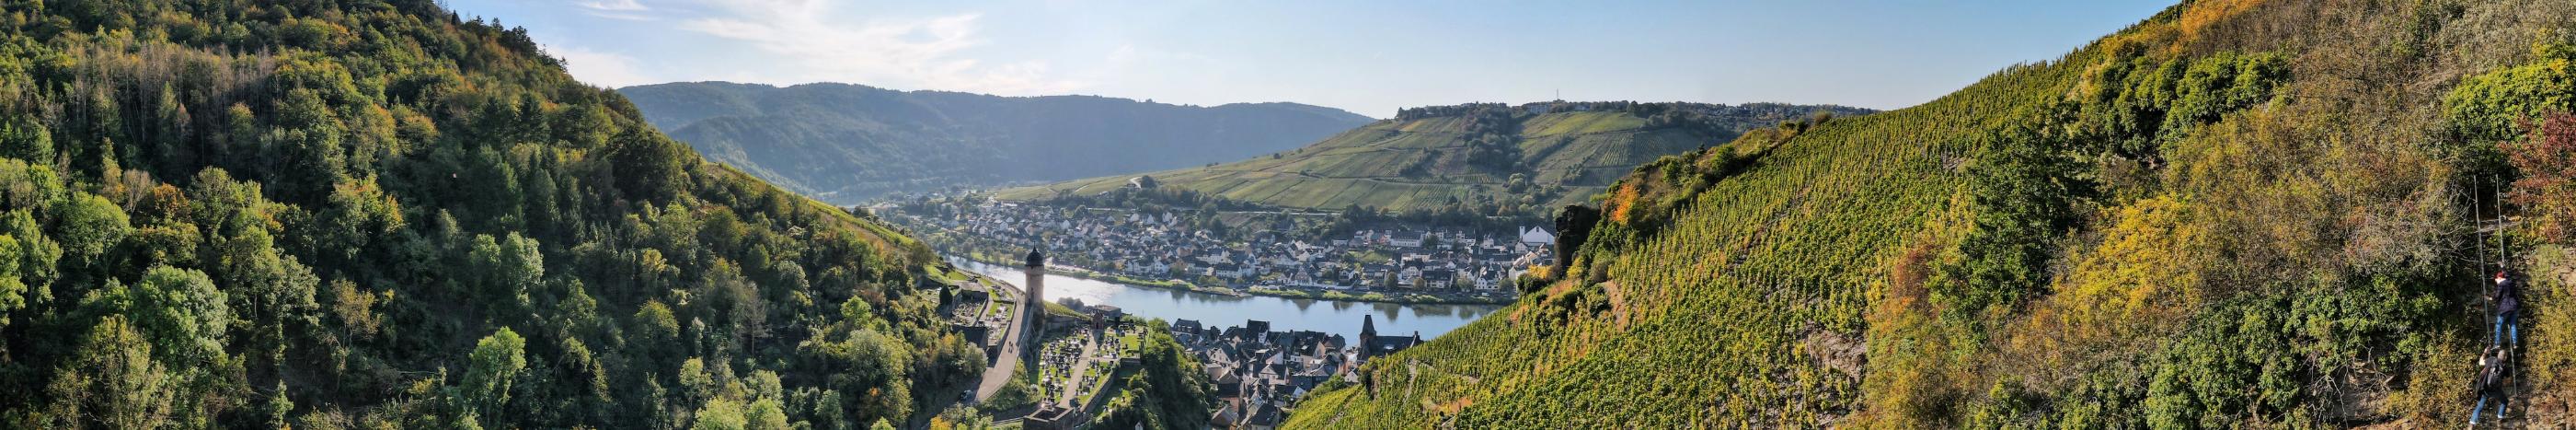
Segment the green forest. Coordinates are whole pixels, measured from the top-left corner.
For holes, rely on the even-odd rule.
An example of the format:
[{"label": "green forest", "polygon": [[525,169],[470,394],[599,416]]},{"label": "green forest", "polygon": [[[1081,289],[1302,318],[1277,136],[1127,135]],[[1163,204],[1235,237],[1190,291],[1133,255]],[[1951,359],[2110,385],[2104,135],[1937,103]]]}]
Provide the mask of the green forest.
[{"label": "green forest", "polygon": [[933,394],[966,381],[985,365],[980,351],[947,330],[921,266],[935,263],[924,246],[865,218],[798,196],[703,159],[655,130],[618,93],[574,81],[519,28],[455,15],[431,0],[6,1],[0,20],[0,384],[19,391],[0,398],[0,428],[864,428],[927,420]]},{"label": "green forest", "polygon": [[1580,249],[1524,279],[1522,301],[1421,346],[1369,362],[1362,383],[1314,394],[1289,419],[1291,428],[1638,428],[1763,427],[1980,428],[2182,428],[2447,427],[2468,421],[2477,351],[2488,340],[2482,280],[2498,269],[2529,277],[2520,414],[2531,425],[2566,422],[2576,398],[2576,318],[2567,292],[2576,276],[2570,233],[2576,198],[2576,5],[2561,1],[2421,1],[2191,0],[2056,59],[2011,67],[1920,107],[1754,130],[1725,145],[1646,163],[1575,215]]}]

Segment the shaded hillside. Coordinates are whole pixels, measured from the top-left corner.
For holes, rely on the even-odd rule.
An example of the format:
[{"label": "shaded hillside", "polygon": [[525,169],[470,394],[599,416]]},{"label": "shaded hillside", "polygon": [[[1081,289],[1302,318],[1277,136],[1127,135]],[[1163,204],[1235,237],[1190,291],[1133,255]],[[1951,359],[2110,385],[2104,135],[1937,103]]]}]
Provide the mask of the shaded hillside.
[{"label": "shaded hillside", "polygon": [[[2571,5],[2556,1],[2348,2],[2342,1],[2191,1],[2050,62],[2014,66],[1928,104],[1874,115],[1752,132],[1722,147],[1650,163],[1621,181],[1600,209],[1571,264],[1526,278],[1521,302],[1421,346],[1370,362],[1361,384],[1314,394],[1290,417],[1293,428],[1638,428],[1843,426],[1902,428],[2163,428],[2349,426],[2447,427],[2467,420],[2474,353],[2486,340],[2478,294],[2496,243],[2476,247],[2471,218],[2495,211],[2498,179],[2564,176],[2569,147],[2525,143],[2530,120],[2576,108]],[[2528,328],[2530,384],[2515,410],[2533,426],[2566,425],[2567,373],[2576,358],[2563,288],[2575,278],[2559,245],[2531,240],[2533,221],[2509,229],[2516,271],[2541,276]],[[2563,199],[2512,198],[2512,213],[2564,213],[2571,199]]]},{"label": "shaded hillside", "polygon": [[645,118],[714,160],[833,203],[850,204],[890,193],[930,191],[959,186],[976,187],[1165,169],[1232,160],[1288,149],[1369,122],[1366,117],[1335,109],[1288,103],[1231,104],[1211,107],[1184,106],[1091,96],[1008,97],[934,91],[898,91],[843,84],[811,84],[780,88],[767,85],[705,82],[649,85],[620,89],[642,110]]},{"label": "shaded hillside", "polygon": [[[1633,167],[1661,156],[1683,153],[1727,141],[1744,131],[1788,121],[1804,121],[1817,114],[1854,115],[1870,112],[1858,108],[1772,104],[1720,105],[1682,103],[1556,103],[1520,105],[1476,104],[1405,109],[1397,119],[1373,123],[1291,151],[1224,164],[1144,173],[1162,186],[1268,206],[1336,210],[1355,205],[1402,211],[1465,205],[1485,213],[1520,213],[1588,199]],[[1003,191],[998,196],[1007,199],[1045,198],[1061,193],[1095,194],[1126,185],[1135,173]]]},{"label": "shaded hillside", "polygon": [[920,288],[929,250],[892,230],[704,160],[657,132],[617,93],[576,82],[519,29],[461,19],[431,0],[7,2],[0,28],[0,185],[0,387],[0,428],[667,428],[700,425],[843,428],[907,421],[982,367],[982,355],[936,316],[937,290]]}]

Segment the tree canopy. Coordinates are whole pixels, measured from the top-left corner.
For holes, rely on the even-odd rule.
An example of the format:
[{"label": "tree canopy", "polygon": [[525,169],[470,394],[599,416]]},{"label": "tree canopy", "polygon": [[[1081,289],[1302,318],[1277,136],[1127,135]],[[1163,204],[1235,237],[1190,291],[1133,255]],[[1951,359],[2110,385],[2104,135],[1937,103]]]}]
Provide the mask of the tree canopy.
[{"label": "tree canopy", "polygon": [[959,381],[982,365],[979,353],[932,315],[938,299],[919,274],[929,250],[893,230],[710,163],[658,132],[620,94],[575,81],[521,29],[457,14],[430,0],[0,2],[0,94],[0,217],[0,385],[30,388],[30,395],[0,397],[0,427],[609,428],[669,427],[721,420],[698,409],[733,404],[750,427],[852,428],[858,423],[910,421],[926,391]]}]

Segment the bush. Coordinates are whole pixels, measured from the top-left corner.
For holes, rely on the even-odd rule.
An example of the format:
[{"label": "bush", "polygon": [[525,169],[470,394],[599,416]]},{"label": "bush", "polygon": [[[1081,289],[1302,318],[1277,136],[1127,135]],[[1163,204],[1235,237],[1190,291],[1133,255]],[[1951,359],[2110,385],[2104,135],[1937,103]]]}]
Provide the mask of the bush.
[{"label": "bush", "polygon": [[2576,115],[2557,114],[2536,125],[2524,140],[2504,146],[2512,166],[2524,175],[2514,183],[2507,200],[2523,208],[2529,224],[2526,228],[2542,240],[2560,244],[2569,244],[2571,239],[2576,239]]}]

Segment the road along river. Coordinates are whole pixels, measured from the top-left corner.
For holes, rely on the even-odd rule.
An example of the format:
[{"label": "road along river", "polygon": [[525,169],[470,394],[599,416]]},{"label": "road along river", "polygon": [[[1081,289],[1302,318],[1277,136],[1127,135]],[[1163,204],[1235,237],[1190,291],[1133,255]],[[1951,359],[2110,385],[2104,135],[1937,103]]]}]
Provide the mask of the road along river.
[{"label": "road along river", "polygon": [[[1106,304],[1119,307],[1124,313],[1169,321],[1189,319],[1210,327],[1240,327],[1248,320],[1268,321],[1274,331],[1312,330],[1355,340],[1365,315],[1375,315],[1374,323],[1380,335],[1411,335],[1417,332],[1431,338],[1466,324],[1499,308],[1493,305],[1434,304],[1405,304],[1284,298],[1263,296],[1241,297],[1157,288],[1051,274],[1045,280],[1047,301],[1073,297],[1087,304]],[[947,260],[959,267],[1017,286],[1024,278],[1020,269],[951,257]]]}]

